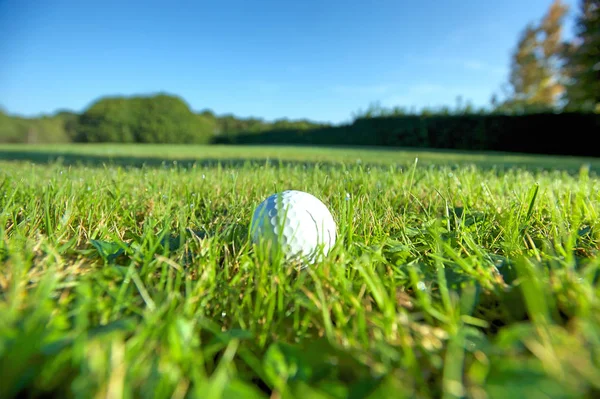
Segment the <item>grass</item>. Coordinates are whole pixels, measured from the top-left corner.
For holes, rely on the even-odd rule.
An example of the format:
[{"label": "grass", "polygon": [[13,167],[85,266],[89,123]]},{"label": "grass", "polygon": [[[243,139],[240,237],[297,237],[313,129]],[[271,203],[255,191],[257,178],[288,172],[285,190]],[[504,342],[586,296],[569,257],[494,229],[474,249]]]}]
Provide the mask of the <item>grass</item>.
[{"label": "grass", "polygon": [[[474,398],[594,398],[600,395],[600,323],[598,295],[600,224],[600,181],[595,160],[515,156],[503,165],[500,158],[443,153],[416,153],[357,149],[305,149],[189,147],[175,154],[175,147],[86,147],[69,146],[56,148],[2,147],[0,173],[0,398],[18,395],[93,398],[261,398],[465,397]],[[299,271],[280,263],[268,263],[256,255],[248,239],[248,227],[254,207],[269,194],[291,188],[312,192],[329,206],[338,225],[338,241],[331,255],[317,266]],[[239,162],[201,162],[205,159],[243,160]],[[270,157],[274,162],[246,162]],[[180,162],[157,162],[175,156]]]},{"label": "grass", "polygon": [[100,166],[104,164],[131,166],[161,166],[166,161],[176,161],[179,166],[213,166],[220,164],[231,166],[242,166],[249,161],[263,163],[268,162],[300,163],[311,165],[318,163],[331,166],[341,166],[345,164],[376,165],[392,165],[409,163],[418,157],[420,166],[446,165],[452,167],[458,167],[474,165],[482,169],[492,169],[502,171],[514,168],[523,168],[535,171],[540,171],[557,169],[576,174],[583,165],[587,165],[592,173],[600,173],[600,158],[587,158],[564,156],[550,156],[494,152],[461,152],[445,150],[430,150],[409,148],[355,147],[267,146],[236,146],[222,145],[200,146],[181,145],[81,144],[50,144],[33,146],[25,144],[0,145],[0,159],[28,161],[39,163],[54,162],[58,161],[65,165],[92,164]]}]

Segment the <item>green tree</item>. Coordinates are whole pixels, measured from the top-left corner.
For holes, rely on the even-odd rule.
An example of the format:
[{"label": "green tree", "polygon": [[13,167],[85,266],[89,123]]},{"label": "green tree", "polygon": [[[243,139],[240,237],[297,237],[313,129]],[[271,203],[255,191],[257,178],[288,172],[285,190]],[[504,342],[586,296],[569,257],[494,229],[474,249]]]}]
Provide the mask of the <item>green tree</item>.
[{"label": "green tree", "polygon": [[[33,119],[29,121],[29,126],[28,138],[31,143],[63,143],[70,142],[71,140],[66,131],[64,122],[60,117],[52,116],[44,116],[42,117]],[[35,136],[29,136],[30,132]]]},{"label": "green tree", "polygon": [[219,127],[216,118],[210,116],[208,115],[200,114],[195,116],[196,120],[195,124],[198,133],[195,140],[196,143],[208,143],[212,137],[219,134]]},{"label": "green tree", "polygon": [[81,114],[78,122],[79,128],[76,137],[76,141],[83,142],[107,142],[130,143],[135,142],[135,122],[128,99],[121,97],[106,97],[99,100],[94,103]]},{"label": "green tree", "polygon": [[567,43],[565,51],[568,60],[565,67],[569,81],[566,86],[566,94],[567,108],[600,112],[600,0],[579,0],[579,12],[576,18],[575,31],[575,39],[571,43]]},{"label": "green tree", "polygon": [[185,101],[176,96],[162,93],[150,96],[114,97],[102,98],[90,106],[79,118],[78,125],[77,141],[86,142],[157,143],[205,143],[210,141],[211,137],[215,134],[216,126],[209,116],[194,114]]},{"label": "green tree", "polygon": [[74,141],[77,135],[79,115],[74,112],[65,110],[61,110],[56,112],[54,117],[58,119],[62,122],[64,130],[70,141]]},{"label": "green tree", "polygon": [[201,126],[198,118],[184,101],[178,97],[161,94],[152,97],[136,98],[134,103],[133,113],[136,123],[135,137],[137,142],[148,143],[190,143],[199,142],[199,136],[209,132],[200,132]]},{"label": "green tree", "polygon": [[65,130],[65,125],[63,119],[57,115],[51,116],[45,115],[38,117],[31,118],[12,116],[0,110],[0,142],[9,143],[60,143],[69,142],[70,138]]},{"label": "green tree", "polygon": [[205,129],[211,131],[213,136],[219,136],[222,132],[222,128],[219,122],[218,118],[213,111],[209,109],[206,109],[197,114],[199,119],[201,123],[205,125]]},{"label": "green tree", "polygon": [[7,143],[13,143],[22,142],[23,138],[19,127],[14,118],[7,114],[4,110],[0,109],[0,142]]}]

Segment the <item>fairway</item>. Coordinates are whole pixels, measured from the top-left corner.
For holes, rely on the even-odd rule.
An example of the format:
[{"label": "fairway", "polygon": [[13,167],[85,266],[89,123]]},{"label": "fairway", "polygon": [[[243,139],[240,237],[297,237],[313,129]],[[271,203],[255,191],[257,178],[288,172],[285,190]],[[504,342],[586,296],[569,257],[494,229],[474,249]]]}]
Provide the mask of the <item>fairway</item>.
[{"label": "fairway", "polygon": [[560,170],[576,174],[583,165],[594,173],[600,172],[600,159],[565,156],[546,156],[512,153],[486,152],[462,152],[443,150],[373,147],[279,146],[187,145],[119,144],[96,144],[22,145],[0,145],[0,160],[23,161],[42,163],[59,161],[64,164],[83,164],[95,166],[106,164],[129,166],[156,166],[165,164],[190,166],[195,164],[209,166],[217,164],[240,166],[246,162],[271,163],[284,162],[313,164],[317,163],[332,164],[339,166],[352,164],[363,165],[401,165],[412,164],[418,157],[419,164],[426,166],[455,166],[473,165],[483,169],[505,170],[516,168],[538,171],[543,170]]},{"label": "fairway", "polygon": [[[0,145],[0,399],[19,395],[89,398],[492,398],[592,398],[600,396],[600,311],[598,280],[600,276],[600,159],[393,149],[241,146],[107,145]],[[270,194],[289,189],[306,191],[324,201],[337,223],[338,240],[326,259],[304,270],[257,256],[247,231],[255,207]]]}]

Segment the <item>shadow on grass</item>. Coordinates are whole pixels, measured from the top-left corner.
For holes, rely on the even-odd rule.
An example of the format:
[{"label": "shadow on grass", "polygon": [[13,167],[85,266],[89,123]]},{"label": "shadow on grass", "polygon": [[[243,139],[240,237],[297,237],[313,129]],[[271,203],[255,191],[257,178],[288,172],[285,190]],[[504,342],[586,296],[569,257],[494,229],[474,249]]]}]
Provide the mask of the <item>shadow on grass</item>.
[{"label": "shadow on grass", "polygon": [[[331,161],[320,161],[282,160],[270,158],[181,158],[138,156],[76,154],[64,152],[38,151],[0,151],[0,161],[29,162],[36,164],[59,164],[67,166],[85,166],[92,167],[119,166],[131,168],[179,168],[210,167],[239,168],[252,166],[257,167],[263,166],[280,167],[294,166],[307,167],[340,167],[343,163]],[[387,166],[382,164],[373,164],[373,166]]]},{"label": "shadow on grass", "polygon": [[[183,168],[188,169],[196,167],[204,168],[212,167],[234,168],[267,166],[272,167],[298,167],[311,168],[318,167],[322,169],[346,167],[360,167],[382,168],[388,170],[392,168],[400,169],[410,167],[414,160],[400,159],[396,163],[388,162],[357,162],[340,161],[328,160],[299,160],[251,157],[245,158],[175,158],[151,156],[134,156],[91,154],[78,154],[69,152],[53,151],[28,151],[20,150],[14,151],[0,150],[0,161],[29,162],[36,164],[59,164],[67,166],[83,166],[94,167],[117,166],[128,168]],[[578,174],[583,165],[587,165],[592,174],[600,173],[600,165],[586,163],[585,161],[577,162],[558,162],[554,157],[543,158],[537,157],[514,162],[508,161],[496,156],[485,159],[475,159],[476,153],[473,158],[469,158],[469,154],[463,152],[460,159],[433,159],[429,160],[425,157],[419,157],[419,165],[432,167],[441,166],[457,168],[467,165],[473,165],[483,170],[494,170],[501,172],[516,168],[527,170],[534,172],[558,170],[564,171],[570,174]]]}]

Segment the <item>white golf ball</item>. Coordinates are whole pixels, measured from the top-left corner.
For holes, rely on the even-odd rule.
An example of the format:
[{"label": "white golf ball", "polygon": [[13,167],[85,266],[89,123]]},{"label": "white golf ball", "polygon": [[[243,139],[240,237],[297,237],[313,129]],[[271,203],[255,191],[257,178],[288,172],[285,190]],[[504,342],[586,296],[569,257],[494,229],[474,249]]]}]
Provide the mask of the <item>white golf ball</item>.
[{"label": "white golf ball", "polygon": [[271,255],[277,251],[281,251],[281,255],[287,260],[300,257],[312,263],[318,259],[317,255],[327,255],[335,243],[336,239],[336,224],[332,215],[326,205],[320,200],[311,194],[295,190],[287,190],[270,196],[257,206],[254,212],[251,225],[251,237],[255,244],[268,245],[271,251]]}]

